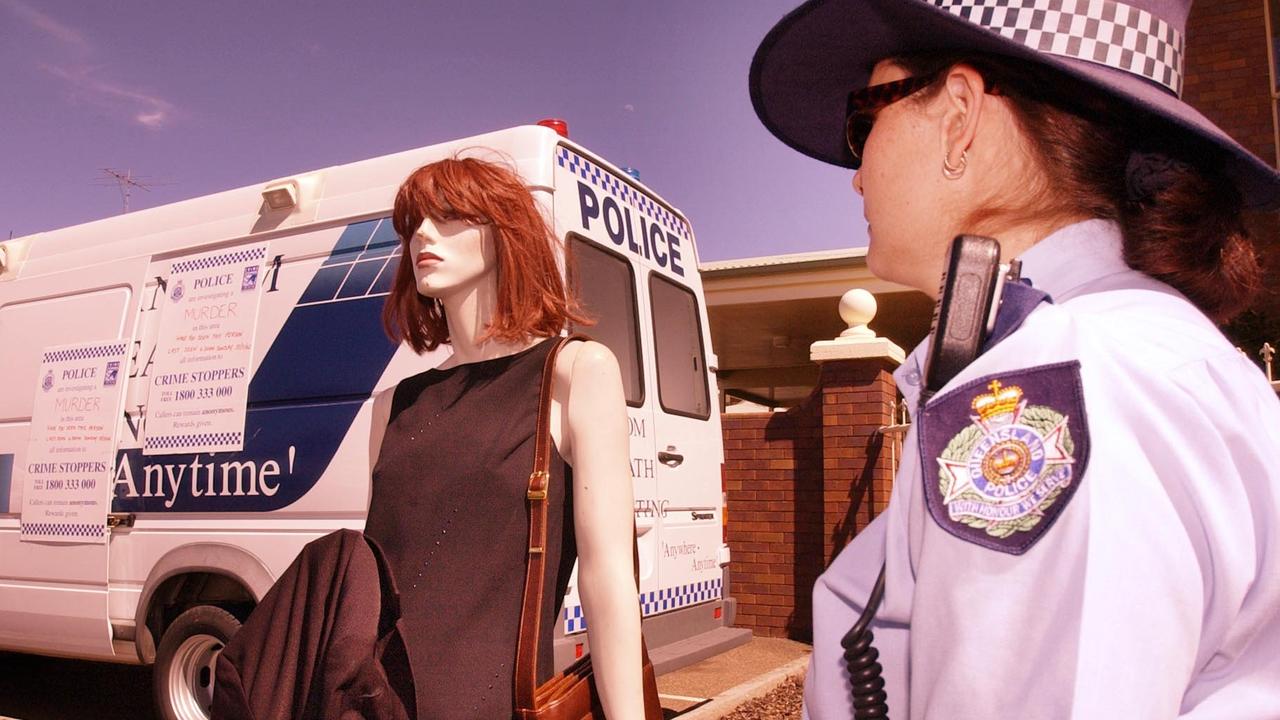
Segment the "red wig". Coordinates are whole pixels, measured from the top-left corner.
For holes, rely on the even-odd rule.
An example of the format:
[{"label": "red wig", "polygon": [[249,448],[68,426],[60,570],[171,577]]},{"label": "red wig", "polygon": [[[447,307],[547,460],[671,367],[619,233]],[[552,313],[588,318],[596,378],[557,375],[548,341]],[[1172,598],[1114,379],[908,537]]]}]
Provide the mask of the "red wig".
[{"label": "red wig", "polygon": [[495,338],[508,343],[525,343],[535,337],[556,336],[570,322],[586,324],[577,302],[566,294],[555,254],[555,236],[520,177],[509,167],[468,157],[454,157],[429,164],[414,171],[398,189],[391,218],[403,251],[382,315],[384,328],[392,341],[406,341],[420,354],[450,341],[444,305],[418,292],[408,242],[427,216],[438,222],[461,219],[479,225],[491,225],[497,258],[497,309],[480,340]]}]

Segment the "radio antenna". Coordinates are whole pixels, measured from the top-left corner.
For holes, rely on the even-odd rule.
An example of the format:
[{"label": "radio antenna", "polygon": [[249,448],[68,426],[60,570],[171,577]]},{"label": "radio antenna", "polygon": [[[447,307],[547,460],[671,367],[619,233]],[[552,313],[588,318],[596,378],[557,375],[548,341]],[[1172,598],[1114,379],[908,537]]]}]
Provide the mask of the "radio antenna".
[{"label": "radio antenna", "polygon": [[133,176],[130,170],[120,171],[109,168],[102,168],[103,176],[100,180],[105,181],[98,183],[104,185],[113,183],[117,185],[122,197],[122,213],[127,213],[129,208],[129,200],[134,188],[149,192],[153,184],[143,182],[141,178]]}]

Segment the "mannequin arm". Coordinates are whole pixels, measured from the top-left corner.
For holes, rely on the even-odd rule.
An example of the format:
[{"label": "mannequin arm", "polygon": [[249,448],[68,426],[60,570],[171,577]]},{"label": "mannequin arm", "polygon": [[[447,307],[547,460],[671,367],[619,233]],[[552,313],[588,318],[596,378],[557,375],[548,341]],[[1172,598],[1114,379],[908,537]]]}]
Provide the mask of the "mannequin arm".
[{"label": "mannequin arm", "polygon": [[593,667],[607,717],[611,720],[642,719],[641,630],[637,590],[633,573],[634,518],[633,484],[630,477],[628,425],[624,392],[617,360],[608,348],[594,341],[582,344],[571,361],[566,427],[573,471],[574,519],[579,559],[578,585],[588,621]]}]

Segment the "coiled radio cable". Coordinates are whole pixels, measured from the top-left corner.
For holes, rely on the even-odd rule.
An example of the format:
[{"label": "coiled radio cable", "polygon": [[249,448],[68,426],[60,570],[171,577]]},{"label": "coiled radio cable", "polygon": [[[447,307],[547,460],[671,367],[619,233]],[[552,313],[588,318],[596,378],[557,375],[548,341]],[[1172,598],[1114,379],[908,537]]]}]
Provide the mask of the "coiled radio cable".
[{"label": "coiled radio cable", "polygon": [[885,567],[883,563],[878,578],[869,597],[865,608],[857,621],[841,640],[845,660],[851,683],[854,718],[860,720],[864,718],[888,719],[887,695],[884,689],[883,668],[878,661],[879,653],[873,645],[874,639],[870,626],[883,597],[885,582]]}]

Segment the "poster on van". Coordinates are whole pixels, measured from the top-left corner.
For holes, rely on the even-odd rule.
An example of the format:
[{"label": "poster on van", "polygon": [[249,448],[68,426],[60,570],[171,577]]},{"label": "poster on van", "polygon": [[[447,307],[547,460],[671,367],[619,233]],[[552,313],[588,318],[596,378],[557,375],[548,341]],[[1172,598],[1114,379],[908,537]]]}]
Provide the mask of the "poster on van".
[{"label": "poster on van", "polygon": [[102,343],[52,347],[43,351],[35,397],[27,456],[20,469],[23,485],[20,540],[105,544],[117,421],[121,414],[126,370],[126,342],[111,341]]},{"label": "poster on van", "polygon": [[267,243],[182,257],[172,262],[162,308],[149,396],[150,409],[143,448],[144,455],[242,451],[253,348]]}]

